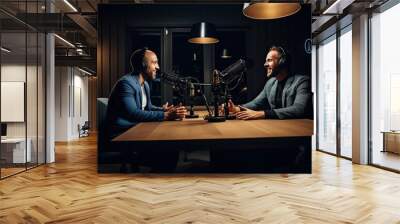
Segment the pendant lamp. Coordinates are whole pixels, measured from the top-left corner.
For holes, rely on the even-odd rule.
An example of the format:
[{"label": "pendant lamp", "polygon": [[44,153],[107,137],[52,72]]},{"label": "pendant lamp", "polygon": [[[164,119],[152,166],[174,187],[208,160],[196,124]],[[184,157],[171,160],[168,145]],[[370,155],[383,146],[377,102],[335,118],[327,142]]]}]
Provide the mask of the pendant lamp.
[{"label": "pendant lamp", "polygon": [[264,20],[277,19],[285,17],[292,15],[296,13],[301,9],[301,5],[299,3],[293,2],[271,2],[255,1],[257,2],[245,3],[244,2],[243,14],[247,17],[253,19],[260,20]]},{"label": "pendant lamp", "polygon": [[191,31],[191,37],[188,41],[188,42],[196,44],[212,44],[217,43],[220,41],[219,40],[216,36],[216,30],[214,25],[210,23],[206,22],[201,22],[193,25]]}]

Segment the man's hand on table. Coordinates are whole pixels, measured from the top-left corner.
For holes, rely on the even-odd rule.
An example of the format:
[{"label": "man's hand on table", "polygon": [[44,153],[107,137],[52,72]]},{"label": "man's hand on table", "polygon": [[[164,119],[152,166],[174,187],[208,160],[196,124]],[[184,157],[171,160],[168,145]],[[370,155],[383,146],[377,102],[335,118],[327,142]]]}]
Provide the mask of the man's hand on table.
[{"label": "man's hand on table", "polygon": [[166,102],[162,107],[164,112],[165,112],[173,108],[174,106],[172,103],[170,106],[168,102]]},{"label": "man's hand on table", "polygon": [[164,112],[164,120],[181,120],[186,117],[185,116],[187,112],[186,108],[180,104],[179,106],[173,107],[169,107],[169,109],[168,110]]},{"label": "man's hand on table", "polygon": [[241,111],[237,112],[236,114],[236,118],[242,120],[247,120],[264,119],[265,117],[265,112],[263,111],[256,111],[240,106],[239,106]]},{"label": "man's hand on table", "polygon": [[[232,100],[229,100],[228,103],[228,109],[229,113],[235,114],[236,113],[240,111],[240,108],[234,104]],[[219,112],[221,113],[219,114],[224,114],[225,108],[225,104],[222,104]]]},{"label": "man's hand on table", "polygon": [[[228,103],[228,108],[229,112],[235,114],[237,119],[243,120],[247,120],[264,119],[265,117],[265,112],[263,111],[255,111],[248,108],[246,108],[242,106],[237,106],[231,101],[233,100],[229,100]],[[224,111],[224,105],[222,105],[221,112],[223,115]]]}]

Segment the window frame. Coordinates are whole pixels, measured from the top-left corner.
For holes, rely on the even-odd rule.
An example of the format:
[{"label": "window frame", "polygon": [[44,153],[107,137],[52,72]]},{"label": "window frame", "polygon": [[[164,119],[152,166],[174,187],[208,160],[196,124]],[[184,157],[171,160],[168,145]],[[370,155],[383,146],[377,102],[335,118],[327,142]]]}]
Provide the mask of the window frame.
[{"label": "window frame", "polygon": [[317,92],[316,100],[316,104],[319,105],[319,91],[320,83],[319,76],[320,78],[319,69],[319,53],[318,49],[322,43],[326,43],[332,41],[336,41],[336,62],[335,60],[336,66],[336,153],[329,152],[323,149],[320,149],[319,136],[319,108],[320,107],[316,106],[316,151],[322,152],[331,155],[348,160],[352,161],[352,158],[342,155],[341,150],[341,129],[340,106],[341,101],[340,92],[341,71],[340,62],[340,37],[348,32],[352,32],[352,22],[340,29],[336,30],[336,32],[330,35],[325,38],[318,41],[316,45],[316,94]]}]

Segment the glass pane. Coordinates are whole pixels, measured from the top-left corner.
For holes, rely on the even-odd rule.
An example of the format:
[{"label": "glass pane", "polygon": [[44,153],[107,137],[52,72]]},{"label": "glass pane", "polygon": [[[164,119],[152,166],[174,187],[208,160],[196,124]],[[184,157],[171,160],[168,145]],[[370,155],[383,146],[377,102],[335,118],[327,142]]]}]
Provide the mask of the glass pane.
[{"label": "glass pane", "polygon": [[317,92],[317,88],[316,90],[317,84],[317,49],[316,45],[312,45],[312,76],[311,80],[312,80],[313,104],[313,113],[314,117],[313,124],[313,128],[312,145],[312,149],[315,150],[317,149],[316,143],[317,141],[316,142],[317,131],[316,133],[317,127],[317,119],[315,119],[317,105],[316,104],[317,100],[316,102]]},{"label": "glass pane", "polygon": [[25,110],[26,72],[27,68],[26,63],[26,32],[14,33],[2,33],[1,35],[1,46],[3,50],[1,50],[1,121],[3,125],[3,130],[1,144],[1,173],[2,177],[8,176],[15,173],[25,170],[26,161],[30,162],[31,156],[31,151],[26,149],[26,129]]},{"label": "glass pane", "polygon": [[28,149],[30,149],[30,154],[28,153],[29,158],[27,164],[28,168],[33,167],[37,165],[37,127],[38,129],[37,120],[37,108],[37,97],[38,99],[37,92],[37,81],[38,69],[37,65],[38,61],[38,48],[37,50],[38,42],[38,36],[36,32],[28,32],[27,35],[27,79],[26,83],[27,91],[26,97],[27,111],[27,137]]},{"label": "glass pane", "polygon": [[1,28],[2,32],[25,32],[26,27],[26,23],[22,22],[26,20],[25,13],[27,11],[27,7],[26,1],[9,1],[1,0],[0,3],[0,8],[1,8],[14,15],[19,19],[17,20],[15,19],[10,17],[4,13],[0,12],[0,14]]},{"label": "glass pane", "polygon": [[[400,170],[400,105],[398,97],[400,94],[400,69],[397,56],[400,49],[398,42],[400,38],[400,34],[397,30],[393,28],[398,26],[398,21],[400,21],[400,4],[399,4],[382,13],[374,15],[371,20],[372,37],[371,38],[372,43],[371,54],[372,65],[371,84],[372,91],[371,102],[371,119],[372,123],[371,127],[372,139],[372,163],[398,170]],[[384,134],[383,132],[390,132]]]},{"label": "glass pane", "polygon": [[332,38],[319,46],[318,51],[318,121],[318,148],[321,150],[336,154],[336,73],[336,38],[334,35]]},{"label": "glass pane", "polygon": [[341,35],[340,40],[340,98],[340,117],[341,137],[340,135],[341,143],[340,149],[341,151],[341,155],[351,158],[352,156],[352,34],[351,30]]}]

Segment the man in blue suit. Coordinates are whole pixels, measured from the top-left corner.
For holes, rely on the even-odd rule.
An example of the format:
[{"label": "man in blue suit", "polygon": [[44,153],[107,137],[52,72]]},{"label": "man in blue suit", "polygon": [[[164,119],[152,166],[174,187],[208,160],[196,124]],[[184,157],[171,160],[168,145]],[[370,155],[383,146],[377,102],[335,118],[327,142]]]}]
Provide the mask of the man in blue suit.
[{"label": "man in blue suit", "polygon": [[[184,118],[186,113],[185,107],[181,106],[177,107],[169,106],[167,102],[163,107],[158,107],[151,104],[150,91],[147,81],[154,80],[159,69],[158,60],[156,55],[153,51],[143,48],[135,51],[131,56],[130,61],[133,72],[125,75],[119,79],[113,88],[109,97],[106,119],[106,135],[109,141],[134,126],[141,122],[172,120],[180,120]],[[154,167],[161,168],[166,166],[165,164],[169,159],[168,165],[171,169],[176,163],[178,157],[177,152],[155,152],[153,156],[142,150],[141,156],[143,160],[152,160]]]}]

